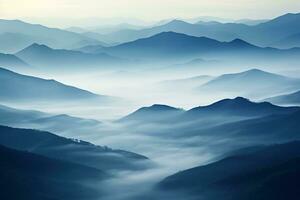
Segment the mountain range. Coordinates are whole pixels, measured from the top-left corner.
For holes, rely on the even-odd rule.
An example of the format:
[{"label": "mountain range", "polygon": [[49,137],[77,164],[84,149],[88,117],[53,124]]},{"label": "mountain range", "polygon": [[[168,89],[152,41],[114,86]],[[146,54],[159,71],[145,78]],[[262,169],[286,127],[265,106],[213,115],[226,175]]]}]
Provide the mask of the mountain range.
[{"label": "mountain range", "polygon": [[208,38],[204,37],[199,37],[191,36],[184,34],[173,32],[162,32],[150,37],[141,39],[111,47],[103,48],[100,49],[100,52],[105,52],[112,55],[123,57],[139,59],[171,59],[179,56],[182,57],[194,58],[194,57],[212,52],[216,53],[221,52],[236,52],[241,51],[245,52],[258,51],[263,50],[260,48],[255,46],[241,40],[237,39],[230,42],[222,42]]},{"label": "mountain range", "polygon": [[66,48],[71,49],[93,44],[102,44],[102,43],[94,39],[84,36],[80,34],[59,29],[55,28],[51,28],[37,24],[32,24],[28,23],[18,20],[8,20],[0,19],[0,38],[1,44],[0,51],[7,53],[14,53],[20,50],[33,43],[41,43],[49,46],[53,48]]},{"label": "mountain range", "polygon": [[299,33],[299,28],[300,14],[296,13],[296,14],[289,13],[275,18],[271,20],[253,25],[249,25],[238,23],[202,22],[193,24],[178,20],[174,20],[161,25],[156,26],[139,30],[127,29],[105,35],[105,37],[120,43],[136,40],[141,38],[150,37],[159,33],[172,31],[174,32],[186,34],[199,37],[207,37],[222,41],[230,41],[239,38],[253,44],[260,46],[270,46],[277,43],[276,47],[289,47],[287,48],[295,47],[295,44],[289,45],[285,43],[282,43],[283,45],[278,44],[279,41]]},{"label": "mountain range", "polygon": [[[250,144],[278,142],[295,139],[300,139],[297,133],[300,129],[299,123],[300,111],[300,107],[282,107],[266,102],[255,103],[241,97],[233,99],[224,99],[207,106],[196,107],[186,111],[167,106],[161,106],[159,107],[170,108],[165,111],[161,109],[158,111],[152,106],[140,109],[125,117],[120,120],[124,125],[132,131],[134,130],[139,133],[166,139],[172,139],[177,140],[178,138],[185,139],[193,138],[188,145],[213,145],[215,141],[217,145],[213,147],[215,151],[219,151],[223,152],[227,149],[231,149],[235,146],[238,147]],[[147,126],[156,127],[155,131],[146,129]],[[203,138],[210,142],[203,142]],[[220,146],[219,142],[223,143]]]},{"label": "mountain range", "polygon": [[284,114],[292,113],[300,110],[300,107],[282,107],[274,105],[268,102],[253,102],[248,99],[241,97],[237,97],[233,99],[224,99],[211,104],[206,106],[202,106],[196,107],[186,111],[182,109],[177,108],[165,105],[155,104],[149,107],[143,107],[126,116],[121,119],[121,121],[136,121],[145,122],[149,121],[151,122],[156,121],[159,123],[163,123],[167,121],[175,122],[172,120],[175,120],[179,122],[183,120],[194,121],[194,120],[214,118],[226,118],[228,119],[232,117],[243,118],[255,118],[267,116],[271,115]]},{"label": "mountain range", "polygon": [[292,61],[299,57],[300,52],[300,48],[287,49],[287,50],[272,48],[265,48],[254,45],[240,39],[235,39],[228,42],[223,42],[213,39],[205,37],[198,37],[175,32],[162,32],[155,35],[110,47],[102,47],[98,48],[94,46],[93,48],[95,51],[89,49],[89,52],[98,53],[106,53],[113,56],[118,57],[148,61],[155,62],[161,62],[172,61],[171,64],[176,64],[191,61],[199,58],[203,58],[209,60],[221,60],[241,63],[246,62],[255,62],[260,63],[284,61],[288,60]]},{"label": "mountain range", "polygon": [[71,70],[104,69],[110,67],[114,65],[118,65],[126,63],[126,61],[122,59],[115,57],[109,55],[104,53],[94,54],[84,53],[79,51],[60,49],[53,49],[45,45],[40,45],[35,43],[18,52],[15,55],[19,58],[33,66],[34,66],[38,69],[45,69],[51,71]]}]

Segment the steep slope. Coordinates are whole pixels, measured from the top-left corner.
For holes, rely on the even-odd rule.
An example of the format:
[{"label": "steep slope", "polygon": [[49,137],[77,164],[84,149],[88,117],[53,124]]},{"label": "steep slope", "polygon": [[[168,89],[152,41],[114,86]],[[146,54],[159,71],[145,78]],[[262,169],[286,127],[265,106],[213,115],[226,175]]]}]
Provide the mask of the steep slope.
[{"label": "steep slope", "polygon": [[0,126],[0,144],[11,148],[41,155],[48,157],[72,162],[106,171],[115,170],[131,170],[144,169],[148,167],[150,163],[147,158],[138,154],[120,150],[113,150],[107,147],[96,146],[88,142],[72,139],[63,138],[48,132],[45,132],[28,129],[19,129],[2,126]]},{"label": "steep slope", "polygon": [[234,200],[239,199],[244,199],[248,200],[253,199],[292,199],[300,195],[295,184],[300,176],[299,170],[300,168],[300,142],[293,142],[283,144],[268,146],[236,155],[232,155],[221,160],[207,165],[194,168],[180,172],[167,178],[158,185],[160,189],[170,192],[180,191],[189,192],[191,197],[198,198],[202,197],[212,199],[218,198]]},{"label": "steep slope", "polygon": [[23,75],[1,68],[0,69],[0,83],[1,81],[0,90],[0,101],[13,101],[17,102],[20,101],[24,102],[29,101],[41,101],[66,100],[71,101],[86,100],[97,99],[101,100],[105,100],[106,96],[97,95],[87,91],[77,88],[70,86],[68,86],[54,80],[47,80],[30,76]]},{"label": "steep slope", "polygon": [[54,159],[41,156],[22,151],[13,150],[0,145],[0,163],[1,161],[0,169],[1,173],[0,174],[1,198],[8,199],[25,199],[38,200],[42,199],[49,200],[55,199],[59,200],[66,199],[96,199],[102,195],[100,191],[81,183],[99,184],[109,176],[103,172],[94,168]]}]

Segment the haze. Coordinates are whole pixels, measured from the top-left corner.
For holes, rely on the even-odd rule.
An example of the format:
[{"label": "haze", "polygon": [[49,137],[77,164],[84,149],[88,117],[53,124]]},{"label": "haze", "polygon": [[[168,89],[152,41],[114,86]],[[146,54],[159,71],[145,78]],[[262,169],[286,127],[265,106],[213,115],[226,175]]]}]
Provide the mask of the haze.
[{"label": "haze", "polygon": [[246,18],[257,19],[268,19],[289,12],[293,13],[299,11],[300,7],[300,2],[297,0],[281,0],[277,1],[269,0],[213,0],[209,1],[203,0],[192,0],[188,1],[174,0],[166,0],[162,1],[156,0],[149,1],[145,0],[132,0],[128,1],[122,0],[117,1],[99,0],[88,0],[84,1],[78,0],[29,0],[25,1],[13,0],[0,0],[0,18],[9,19],[21,19],[36,23],[42,23],[46,25],[65,27],[72,25],[83,25],[84,21],[88,25],[97,25],[97,22],[106,23],[121,23],[126,22],[142,24],[146,21],[151,22],[171,18],[192,18],[202,16],[210,16],[234,19],[242,19]]}]

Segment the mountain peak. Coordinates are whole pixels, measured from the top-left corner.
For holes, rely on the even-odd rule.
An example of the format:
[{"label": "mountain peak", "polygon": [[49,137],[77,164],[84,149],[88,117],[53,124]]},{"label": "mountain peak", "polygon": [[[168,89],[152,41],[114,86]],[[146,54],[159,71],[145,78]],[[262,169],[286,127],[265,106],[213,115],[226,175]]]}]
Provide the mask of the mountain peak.
[{"label": "mountain peak", "polygon": [[212,106],[220,105],[225,106],[223,105],[227,106],[238,105],[257,104],[253,102],[252,103],[249,99],[242,97],[237,97],[233,99],[224,99],[217,102],[211,105]]},{"label": "mountain peak", "polygon": [[268,72],[255,68],[248,70],[241,73],[268,73]]},{"label": "mountain peak", "polygon": [[255,47],[255,46],[241,39],[237,38],[229,42],[231,44],[237,47]]},{"label": "mountain peak", "polygon": [[27,47],[26,47],[17,53],[18,54],[25,51],[36,51],[40,52],[49,51],[53,50],[49,47],[43,44],[34,43],[32,44]]},{"label": "mountain peak", "polygon": [[34,43],[29,46],[27,47],[30,48],[40,48],[49,49],[51,48],[43,44]]},{"label": "mountain peak", "polygon": [[181,25],[189,24],[186,22],[181,20],[175,19],[173,20],[172,20],[164,25],[166,26],[167,25],[168,26],[173,25],[171,26],[178,25],[176,26]]},{"label": "mountain peak", "polygon": [[146,108],[150,109],[148,110],[157,111],[167,111],[178,110],[177,108],[166,105],[160,104],[154,104],[151,106]]},{"label": "mountain peak", "polygon": [[258,69],[254,68],[240,73],[239,74],[244,76],[245,75],[255,76],[258,77],[256,76],[272,77],[280,77],[284,78],[285,77],[277,74],[276,74],[265,71]]},{"label": "mountain peak", "polygon": [[207,106],[202,106],[194,108],[189,111],[187,111],[191,114],[211,114],[218,113],[219,115],[226,114],[236,115],[243,116],[249,116],[264,115],[271,114],[276,112],[280,112],[284,110],[284,108],[279,107],[272,104],[268,102],[261,102],[259,103],[250,101],[249,99],[242,97],[237,97],[233,99],[224,99],[216,102]]},{"label": "mountain peak", "polygon": [[152,106],[148,107],[143,107],[128,115],[122,118],[120,121],[151,121],[162,120],[170,117],[174,115],[175,114],[181,113],[183,110],[173,107],[167,105],[159,104],[153,104]]}]

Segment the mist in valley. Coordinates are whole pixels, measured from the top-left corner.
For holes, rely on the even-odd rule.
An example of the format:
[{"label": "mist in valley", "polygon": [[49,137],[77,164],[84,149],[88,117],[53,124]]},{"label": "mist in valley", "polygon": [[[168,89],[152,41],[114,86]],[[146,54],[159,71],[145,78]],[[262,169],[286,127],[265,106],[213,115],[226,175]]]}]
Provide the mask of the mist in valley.
[{"label": "mist in valley", "polygon": [[[12,199],[81,199],[132,200],[139,199],[212,200],[222,198],[226,200],[249,199],[257,195],[257,199],[290,199],[298,195],[294,187],[300,166],[299,157],[300,83],[299,66],[300,46],[298,42],[300,14],[286,14],[269,20],[231,20],[203,21],[189,19],[177,20],[165,20],[145,25],[127,24],[83,27],[55,28],[32,24],[18,20],[0,20],[0,51],[0,151],[2,162],[0,178],[4,180],[2,185],[8,185],[4,197],[9,198],[11,194],[9,187],[17,189]],[[286,185],[282,195],[269,191],[278,191],[280,180]]]}]

